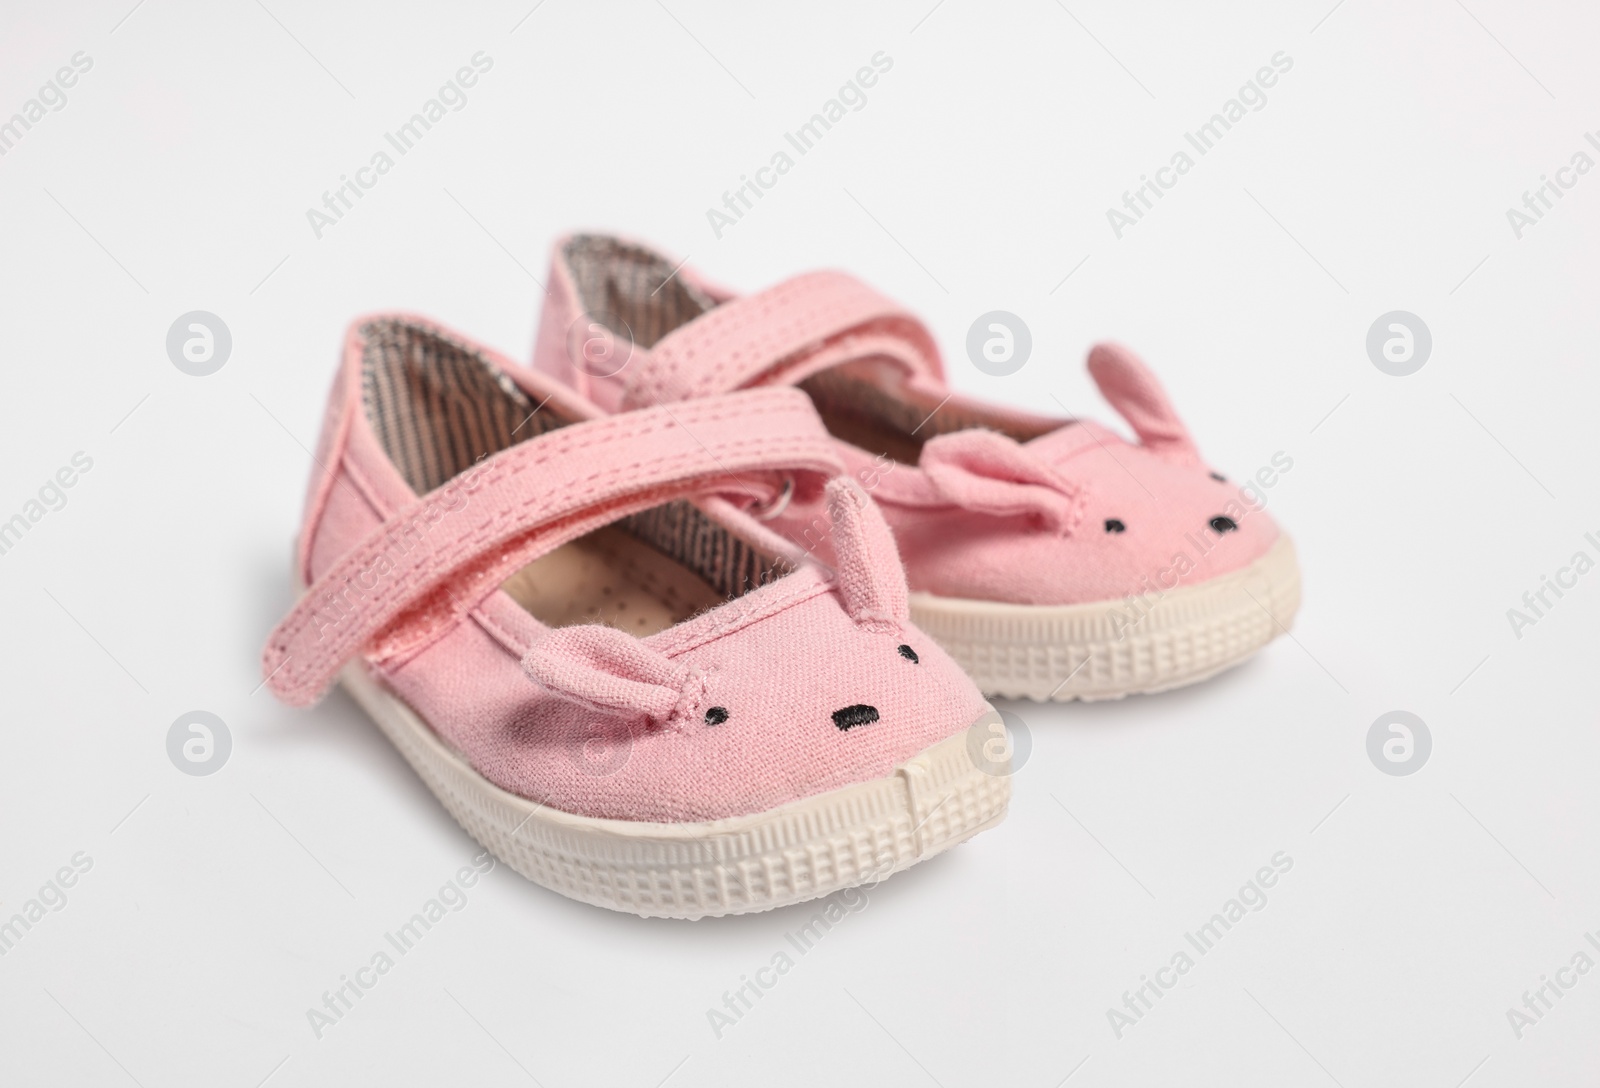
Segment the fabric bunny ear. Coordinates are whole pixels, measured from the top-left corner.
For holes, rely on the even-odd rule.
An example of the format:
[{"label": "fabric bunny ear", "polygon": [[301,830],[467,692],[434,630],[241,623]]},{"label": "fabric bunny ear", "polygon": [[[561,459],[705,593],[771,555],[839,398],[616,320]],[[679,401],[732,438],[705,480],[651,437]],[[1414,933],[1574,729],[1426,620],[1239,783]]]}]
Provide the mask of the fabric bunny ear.
[{"label": "fabric bunny ear", "polygon": [[555,629],[533,645],[522,658],[523,671],[534,681],[576,704],[601,712],[634,712],[663,723],[675,718],[689,701],[695,676],[691,668],[675,662],[625,632],[604,625],[583,625]]},{"label": "fabric bunny ear", "polygon": [[1135,431],[1143,446],[1164,459],[1183,465],[1200,464],[1199,453],[1187,429],[1173,408],[1165,391],[1151,370],[1131,352],[1120,345],[1106,343],[1095,346],[1088,355],[1088,369],[1101,393]]},{"label": "fabric bunny ear", "polygon": [[870,629],[897,630],[909,617],[908,586],[893,535],[881,512],[858,483],[849,477],[836,477],[827,484],[826,499],[832,526],[839,587],[848,615],[860,626]]},{"label": "fabric bunny ear", "polygon": [[1082,489],[1062,477],[1056,470],[1011,438],[992,431],[974,428],[934,437],[925,443],[918,464],[941,497],[966,509],[1001,516],[1033,514],[1052,531],[1065,536],[1082,516]]}]

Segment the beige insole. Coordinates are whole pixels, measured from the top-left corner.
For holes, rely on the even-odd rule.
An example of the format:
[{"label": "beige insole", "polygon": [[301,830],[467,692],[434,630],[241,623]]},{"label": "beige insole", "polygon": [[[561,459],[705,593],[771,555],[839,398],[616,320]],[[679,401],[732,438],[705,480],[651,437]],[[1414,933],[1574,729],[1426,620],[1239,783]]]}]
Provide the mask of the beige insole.
[{"label": "beige insole", "polygon": [[580,624],[606,624],[642,638],[665,629],[699,612],[724,603],[724,598],[689,568],[623,530],[607,526],[560,547],[525,566],[504,582],[502,588],[536,618],[552,628]]}]

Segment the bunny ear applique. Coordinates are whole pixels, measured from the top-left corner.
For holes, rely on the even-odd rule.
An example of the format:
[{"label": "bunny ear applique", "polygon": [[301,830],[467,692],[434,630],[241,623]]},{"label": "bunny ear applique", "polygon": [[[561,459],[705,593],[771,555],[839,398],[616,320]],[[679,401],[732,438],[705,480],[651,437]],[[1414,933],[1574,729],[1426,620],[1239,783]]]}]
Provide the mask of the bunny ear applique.
[{"label": "bunny ear applique", "polygon": [[1045,527],[1061,536],[1070,533],[1082,514],[1082,489],[1011,438],[993,431],[973,429],[938,436],[925,443],[918,464],[942,499],[969,510],[1001,516],[1030,515],[1039,518]]},{"label": "bunny ear applique", "polygon": [[1178,464],[1191,465],[1200,463],[1199,453],[1187,429],[1173,408],[1164,389],[1152,371],[1130,351],[1118,344],[1098,344],[1089,352],[1088,369],[1101,393],[1133,429],[1144,447],[1163,458]]},{"label": "bunny ear applique", "polygon": [[643,714],[656,723],[665,723],[685,712],[695,689],[696,672],[666,657],[625,632],[602,625],[584,625],[555,629],[533,645],[522,659],[522,669],[531,679],[576,704],[601,712]]},{"label": "bunny ear applique", "polygon": [[[532,680],[573,703],[598,712],[640,714],[661,725],[688,719],[705,688],[705,674],[673,660],[624,631],[602,625],[580,625],[551,630],[528,649],[521,662],[524,673]],[[880,511],[859,484],[846,477],[836,477],[827,484],[827,504],[832,523],[839,589],[848,614],[859,625],[870,629],[897,630],[909,619],[907,584],[893,536]]]},{"label": "bunny ear applique", "polygon": [[848,614],[861,627],[887,630],[898,629],[909,617],[907,583],[893,535],[882,514],[860,485],[848,477],[835,477],[826,487],[827,505],[833,528],[833,540],[840,592]]}]

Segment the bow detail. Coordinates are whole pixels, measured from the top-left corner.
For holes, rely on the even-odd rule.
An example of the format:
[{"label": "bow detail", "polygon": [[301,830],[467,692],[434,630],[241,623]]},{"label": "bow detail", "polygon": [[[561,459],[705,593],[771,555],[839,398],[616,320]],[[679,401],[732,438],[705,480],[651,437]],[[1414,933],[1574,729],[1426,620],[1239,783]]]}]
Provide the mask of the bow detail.
[{"label": "bow detail", "polygon": [[992,430],[970,429],[931,438],[923,447],[918,464],[942,501],[970,510],[998,516],[1036,515],[1053,533],[1069,535],[1083,514],[1083,488],[1070,481],[1018,442]]},{"label": "bow detail", "polygon": [[642,714],[660,724],[688,716],[704,687],[704,674],[674,661],[623,631],[603,625],[580,625],[553,630],[529,649],[521,661],[524,672],[533,680],[574,703],[599,712],[629,712]]}]

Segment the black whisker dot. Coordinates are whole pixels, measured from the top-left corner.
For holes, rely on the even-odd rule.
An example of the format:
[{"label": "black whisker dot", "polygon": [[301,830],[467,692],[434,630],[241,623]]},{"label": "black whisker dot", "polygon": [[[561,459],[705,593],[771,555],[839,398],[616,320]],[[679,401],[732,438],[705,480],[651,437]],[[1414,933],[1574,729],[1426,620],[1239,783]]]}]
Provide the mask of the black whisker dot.
[{"label": "black whisker dot", "polygon": [[879,720],[879,711],[870,705],[858,704],[836,710],[832,715],[833,723],[842,731],[846,731],[852,728],[872,723]]}]

